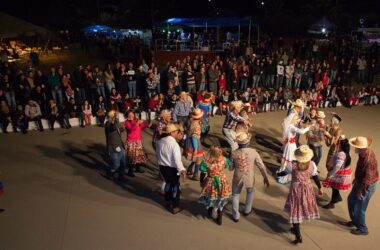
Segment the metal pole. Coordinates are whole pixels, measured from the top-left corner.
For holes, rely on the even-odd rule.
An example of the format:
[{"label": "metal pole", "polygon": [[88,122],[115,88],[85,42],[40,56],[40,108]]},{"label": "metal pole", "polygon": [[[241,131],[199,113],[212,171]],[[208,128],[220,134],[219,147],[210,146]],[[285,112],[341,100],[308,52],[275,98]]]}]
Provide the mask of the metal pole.
[{"label": "metal pole", "polygon": [[238,45],[240,45],[240,28],[241,28],[239,23],[238,30]]},{"label": "metal pole", "polygon": [[259,26],[257,26],[258,37],[257,40],[259,44],[260,37]]}]

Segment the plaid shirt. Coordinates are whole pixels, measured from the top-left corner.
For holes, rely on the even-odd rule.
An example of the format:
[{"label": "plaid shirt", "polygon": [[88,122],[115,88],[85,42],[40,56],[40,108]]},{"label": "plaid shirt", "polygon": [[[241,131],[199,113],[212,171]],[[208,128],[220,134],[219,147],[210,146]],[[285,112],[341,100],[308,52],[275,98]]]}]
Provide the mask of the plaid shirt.
[{"label": "plaid shirt", "polygon": [[161,118],[158,118],[158,123],[156,128],[153,134],[153,142],[156,143],[157,143],[158,140],[160,140],[162,135],[165,131],[166,125],[167,127],[167,123],[163,118],[159,117]]},{"label": "plaid shirt", "polygon": [[237,114],[233,111],[229,111],[226,117],[225,121],[223,125],[223,128],[230,129],[235,129],[235,128],[238,123],[239,122],[243,122],[244,120],[245,119],[238,114]]},{"label": "plaid shirt", "polygon": [[378,181],[379,177],[377,160],[375,155],[373,151],[371,149],[367,149],[366,151],[360,154],[359,155],[359,160],[358,160],[356,169],[355,174],[355,181],[359,186],[360,184],[360,189],[364,192],[368,191],[369,186],[373,184]]}]

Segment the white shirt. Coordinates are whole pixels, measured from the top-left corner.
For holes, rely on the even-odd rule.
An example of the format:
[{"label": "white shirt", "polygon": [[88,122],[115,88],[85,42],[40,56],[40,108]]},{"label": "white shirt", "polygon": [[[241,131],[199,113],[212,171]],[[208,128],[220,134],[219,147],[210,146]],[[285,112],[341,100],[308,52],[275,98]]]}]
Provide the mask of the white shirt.
[{"label": "white shirt", "polygon": [[157,149],[156,153],[157,157],[158,165],[166,166],[174,168],[177,168],[178,172],[184,171],[186,170],[183,165],[181,158],[181,152],[180,147],[175,139],[171,136],[166,136],[158,141],[157,144]]}]

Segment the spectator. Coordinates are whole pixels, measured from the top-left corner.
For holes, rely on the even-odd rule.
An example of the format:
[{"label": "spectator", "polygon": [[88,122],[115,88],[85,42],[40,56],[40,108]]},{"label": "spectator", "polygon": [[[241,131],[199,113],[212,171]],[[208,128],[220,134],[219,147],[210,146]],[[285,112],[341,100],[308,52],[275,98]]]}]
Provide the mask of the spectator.
[{"label": "spectator", "polygon": [[37,127],[42,133],[44,130],[41,120],[42,116],[42,115],[40,107],[38,103],[31,99],[30,99],[26,105],[25,108],[25,113],[27,125],[27,129],[28,127],[28,123],[29,121],[33,121],[37,123]]}]

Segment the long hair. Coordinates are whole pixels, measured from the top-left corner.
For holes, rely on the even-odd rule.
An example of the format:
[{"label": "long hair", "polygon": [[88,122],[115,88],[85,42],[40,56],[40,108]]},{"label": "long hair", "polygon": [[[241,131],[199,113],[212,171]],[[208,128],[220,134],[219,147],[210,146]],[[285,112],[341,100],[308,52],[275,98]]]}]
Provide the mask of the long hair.
[{"label": "long hair", "polygon": [[310,164],[310,161],[309,161],[305,163],[303,163],[297,162],[296,165],[297,163],[296,167],[297,165],[296,169],[299,171],[305,171],[309,168]]},{"label": "long hair", "polygon": [[348,139],[342,139],[344,140],[340,140],[340,150],[344,152],[346,156],[345,167],[349,166],[351,163],[350,149],[350,145]]}]

